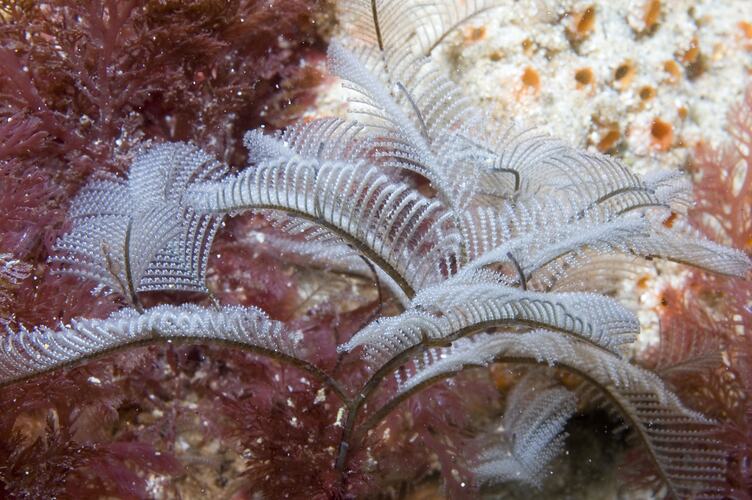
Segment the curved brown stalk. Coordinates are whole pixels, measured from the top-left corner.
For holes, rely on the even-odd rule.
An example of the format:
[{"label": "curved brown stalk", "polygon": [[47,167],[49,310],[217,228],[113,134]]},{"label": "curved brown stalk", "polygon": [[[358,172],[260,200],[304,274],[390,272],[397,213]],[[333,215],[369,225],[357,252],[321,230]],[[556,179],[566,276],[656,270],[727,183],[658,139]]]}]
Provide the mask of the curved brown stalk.
[{"label": "curved brown stalk", "polygon": [[[446,347],[456,340],[488,330],[515,325],[524,325],[533,328],[546,328],[553,331],[558,331],[573,337],[606,352],[611,352],[606,349],[566,330],[560,329],[541,323],[516,319],[503,319],[478,323],[468,326],[440,339],[430,339],[426,338],[421,342],[400,352],[381,366],[368,380],[361,390],[351,401],[343,430],[343,438],[341,442],[336,465],[337,470],[342,472],[346,459],[347,452],[351,445],[356,422],[363,404],[388,376],[417,353],[431,347]],[[384,408],[393,407],[388,403]],[[359,430],[358,435],[363,434]]]},{"label": "curved brown stalk", "polygon": [[[627,405],[624,399],[615,389],[612,385],[604,385],[590,376],[587,372],[573,366],[563,363],[557,363],[556,367],[577,375],[602,392],[628,422],[630,426],[636,433],[645,447],[656,470],[668,490],[669,498],[680,498],[671,480],[658,459],[650,439],[642,423]],[[417,385],[404,393],[398,395],[377,411],[360,426],[354,438],[357,442],[361,440],[374,428],[402,403],[418,392],[436,383],[450,378],[467,369],[485,367],[482,365],[466,365],[461,370],[435,376]],[[526,356],[499,356],[492,362],[501,363],[547,365],[546,361]]]},{"label": "curved brown stalk", "polygon": [[171,337],[164,335],[159,335],[126,343],[62,364],[15,379],[0,382],[0,388],[25,381],[45,373],[80,365],[99,357],[129,349],[133,347],[170,343],[191,344],[212,344],[228,346],[271,358],[298,368],[306,372],[324,385],[330,388],[345,404],[349,404],[350,398],[340,383],[324,371],[311,363],[279,352],[239,342],[201,337]]},{"label": "curved brown stalk", "polygon": [[473,12],[465,18],[459,20],[451,26],[444,30],[444,32],[426,51],[425,55],[430,56],[434,49],[438,47],[448,35],[456,29],[463,24],[467,22],[472,18],[498,7],[497,5],[492,5],[478,10]]},{"label": "curved brown stalk", "polygon": [[274,210],[284,212],[289,215],[307,220],[316,224],[332,232],[344,240],[353,248],[387,274],[397,285],[409,299],[415,297],[415,290],[401,273],[393,266],[383,258],[373,249],[364,243],[358,238],[344,230],[322,218],[293,209],[277,205],[257,205],[247,206],[241,206],[233,207],[233,211],[256,210]]}]

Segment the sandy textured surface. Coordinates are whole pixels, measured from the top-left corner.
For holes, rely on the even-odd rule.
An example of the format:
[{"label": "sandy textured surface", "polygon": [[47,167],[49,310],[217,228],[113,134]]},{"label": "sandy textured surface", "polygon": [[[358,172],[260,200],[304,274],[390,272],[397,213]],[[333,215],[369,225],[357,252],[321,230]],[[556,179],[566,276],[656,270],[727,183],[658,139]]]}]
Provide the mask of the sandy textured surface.
[{"label": "sandy textured surface", "polygon": [[685,165],[688,149],[703,139],[717,144],[724,140],[726,111],[742,97],[752,71],[752,2],[745,0],[614,0],[594,2],[567,0],[509,0],[506,5],[465,26],[445,45],[442,58],[453,71],[453,77],[482,105],[490,108],[499,118],[518,117],[574,144],[615,154],[640,171],[651,170],[657,163],[676,168]]}]

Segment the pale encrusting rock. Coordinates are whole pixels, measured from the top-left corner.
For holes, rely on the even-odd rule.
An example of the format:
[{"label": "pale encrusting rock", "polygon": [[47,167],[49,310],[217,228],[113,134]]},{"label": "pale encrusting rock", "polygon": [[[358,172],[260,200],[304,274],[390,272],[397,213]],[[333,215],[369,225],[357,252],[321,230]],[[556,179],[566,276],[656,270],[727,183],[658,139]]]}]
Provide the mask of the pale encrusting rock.
[{"label": "pale encrusting rock", "polygon": [[752,2],[745,0],[700,1],[692,0],[615,0],[607,1],[553,0],[510,1],[469,24],[448,41],[441,55],[462,87],[501,118],[515,117],[577,145],[615,154],[643,173],[654,168],[656,160],[664,166],[680,167],[685,161],[690,147],[702,139],[718,145],[726,136],[724,128],[728,108],[741,100],[752,70],[752,55],[747,22],[752,22]]}]

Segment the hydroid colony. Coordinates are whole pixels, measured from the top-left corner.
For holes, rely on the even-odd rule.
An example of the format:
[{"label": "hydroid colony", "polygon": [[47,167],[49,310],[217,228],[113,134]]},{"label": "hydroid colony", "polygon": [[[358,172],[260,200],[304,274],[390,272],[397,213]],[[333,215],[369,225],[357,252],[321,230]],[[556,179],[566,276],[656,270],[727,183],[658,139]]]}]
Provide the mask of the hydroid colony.
[{"label": "hydroid colony", "polygon": [[[744,275],[751,265],[744,254],[709,241],[683,222],[663,223],[685,211],[690,196],[688,183],[677,172],[659,172],[643,178],[608,156],[577,150],[562,142],[516,124],[500,125],[479,109],[430,61],[431,52],[455,26],[494,7],[492,0],[419,2],[346,0],[345,7],[354,21],[353,36],[329,43],[328,66],[351,93],[348,119],[326,118],[296,125],[275,136],[252,130],[245,137],[250,165],[236,173],[194,146],[182,143],[160,144],[138,154],[126,178],[104,175],[91,180],[76,198],[69,213],[74,227],[57,243],[59,270],[99,282],[97,290],[121,295],[130,305],[106,319],[79,319],[56,329],[19,330],[5,337],[0,352],[0,381],[10,383],[105,352],[137,343],[181,340],[225,342],[297,366],[336,395],[342,405],[335,424],[342,432],[331,462],[343,494],[355,492],[347,477],[358,465],[350,457],[366,445],[369,434],[402,402],[432,384],[464,369],[500,362],[534,365],[507,398],[503,437],[468,459],[479,484],[520,481],[539,486],[548,463],[562,450],[564,425],[577,409],[576,402],[602,405],[619,415],[642,443],[668,495],[679,497],[718,496],[724,481],[726,454],[713,437],[714,423],[684,405],[656,375],[629,362],[625,354],[640,331],[635,315],[599,288],[636,259],[664,258],[731,275]],[[249,211],[275,214],[276,226],[290,236],[270,235],[282,251],[301,254],[314,265],[371,279],[395,302],[338,347],[341,357],[362,358],[367,376],[356,388],[315,364],[302,337],[258,308],[221,305],[206,307],[192,304],[143,307],[141,293],[158,290],[205,291],[208,253],[223,218]],[[583,381],[573,392],[556,383],[553,368],[577,374]],[[386,392],[387,398],[377,409],[368,403]]]}]

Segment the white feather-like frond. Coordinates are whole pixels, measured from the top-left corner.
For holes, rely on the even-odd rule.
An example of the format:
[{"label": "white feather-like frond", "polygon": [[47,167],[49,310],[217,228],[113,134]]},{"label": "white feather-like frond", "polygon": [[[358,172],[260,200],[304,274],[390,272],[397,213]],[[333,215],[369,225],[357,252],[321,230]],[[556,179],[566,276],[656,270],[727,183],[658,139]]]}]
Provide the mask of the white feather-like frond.
[{"label": "white feather-like frond", "polygon": [[411,365],[397,373],[398,392],[403,398],[425,385],[455,373],[469,366],[485,366],[493,361],[516,362],[531,362],[564,368],[582,376],[590,387],[591,399],[601,401],[628,423],[646,448],[673,495],[682,498],[694,496],[701,493],[716,497],[711,491],[722,484],[726,468],[726,453],[715,439],[713,422],[683,405],[675,394],[670,391],[656,374],[626,362],[615,355],[592,345],[545,330],[536,330],[529,333],[482,334],[473,338],[461,339],[450,347],[427,350]]},{"label": "white feather-like frond", "polygon": [[633,341],[639,328],[636,316],[612,299],[595,294],[579,293],[556,294],[532,292],[490,283],[470,285],[446,283],[420,291],[412,302],[412,307],[398,316],[382,318],[365,327],[339,348],[346,352],[364,345],[367,358],[377,367],[408,349],[427,343],[446,343],[484,330],[545,327],[578,337],[604,349],[618,353],[620,347]]},{"label": "white feather-like frond", "polygon": [[236,344],[262,352],[299,359],[295,338],[281,322],[271,320],[263,311],[253,307],[227,306],[218,309],[187,304],[179,306],[159,305],[139,314],[135,309],[119,310],[106,319],[85,319],[73,320],[70,325],[61,325],[56,329],[42,327],[31,330],[22,329],[8,333],[0,342],[0,384],[58,368],[86,358],[124,346],[158,340],[166,341],[184,339],[201,340]]},{"label": "white feather-like frond", "polygon": [[549,374],[533,371],[520,380],[508,396],[503,417],[501,421],[501,432],[484,436],[490,442],[480,454],[472,460],[473,471],[477,482],[481,484],[497,484],[513,481],[521,482],[539,489],[545,477],[545,470],[549,463],[562,452],[566,435],[564,427],[577,408],[575,395],[561,387],[552,385]]},{"label": "white feather-like frond", "polygon": [[56,252],[51,261],[60,264],[61,271],[93,279],[128,298],[133,298],[136,292],[151,290],[178,290],[205,291],[204,281],[209,249],[221,219],[212,215],[199,214],[184,202],[183,196],[193,183],[219,179],[226,173],[226,167],[195,147],[185,144],[175,143],[158,145],[138,155],[132,164],[127,180],[112,176],[95,179],[84,187],[74,200],[70,212],[74,228],[56,243]]},{"label": "white feather-like frond", "polygon": [[452,226],[450,215],[439,202],[425,197],[405,183],[395,181],[375,167],[364,162],[350,163],[309,160],[294,157],[286,160],[262,164],[221,182],[197,186],[192,192],[194,206],[197,210],[212,213],[231,213],[247,210],[280,210],[312,221],[332,231],[369,257],[410,295],[416,289],[441,280],[445,269],[456,261],[459,253],[459,236]]}]

